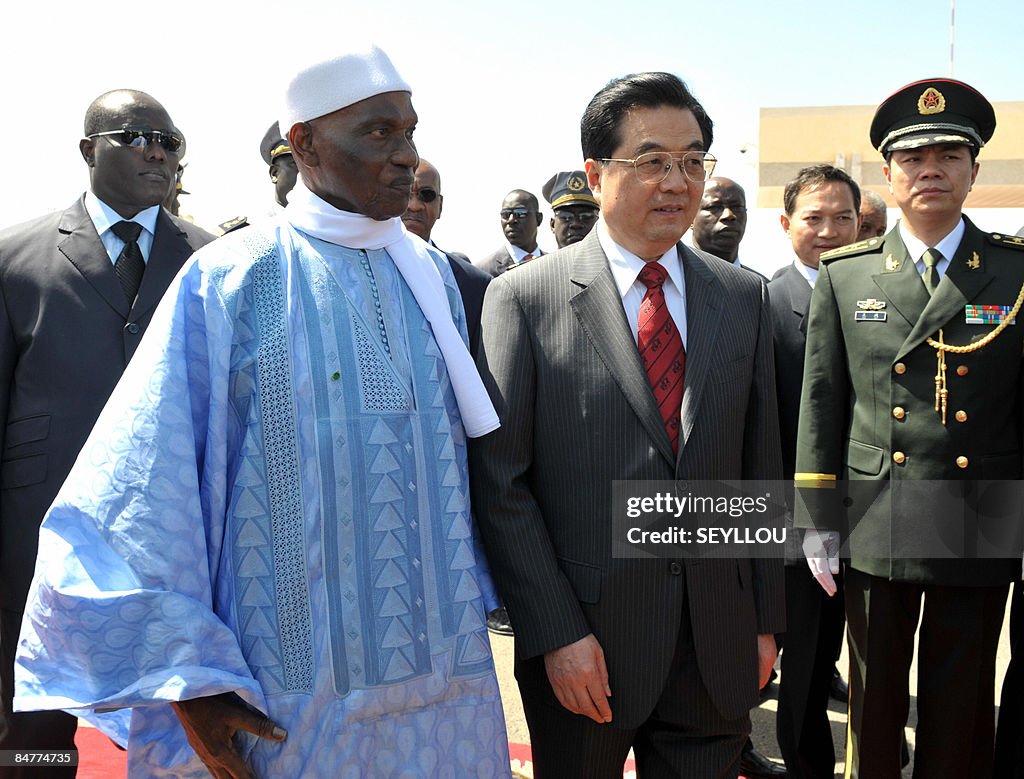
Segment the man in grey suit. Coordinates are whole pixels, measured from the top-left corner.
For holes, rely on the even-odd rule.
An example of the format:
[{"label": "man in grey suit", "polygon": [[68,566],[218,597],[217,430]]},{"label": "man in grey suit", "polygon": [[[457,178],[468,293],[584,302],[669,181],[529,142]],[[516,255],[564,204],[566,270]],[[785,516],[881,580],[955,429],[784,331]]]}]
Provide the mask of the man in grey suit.
[{"label": "man in grey suit", "polygon": [[523,264],[543,254],[537,241],[537,231],[542,219],[538,199],[531,193],[519,188],[508,193],[503,202],[499,214],[506,243],[490,255],[474,263],[480,268],[495,277],[509,269]]},{"label": "man in grey suit", "polygon": [[[0,749],[74,749],[75,718],[59,712],[12,713],[14,656],[27,592],[33,571],[39,523],[70,469],[95,420],[135,350],[164,291],[187,257],[214,237],[159,207],[173,181],[186,144],[165,110],[151,95],[120,89],[98,97],[87,110],[80,150],[89,169],[91,188],[67,209],[0,232],[0,434],[3,438],[0,489]],[[73,776],[75,770],[32,767],[25,769],[27,777]],[[21,775],[6,767],[0,773],[4,778]]]},{"label": "man in grey suit", "polygon": [[495,578],[516,629],[516,671],[531,737],[536,777],[620,777],[625,756],[633,747],[640,777],[735,777],[750,726],[749,713],[776,657],[773,634],[785,628],[781,561],[760,559],[620,559],[612,556],[612,484],[614,480],[776,479],[782,475],[772,355],[770,314],[764,280],[678,242],[697,210],[704,182],[713,168],[711,120],[679,79],[668,73],[644,73],[613,80],[593,98],[582,119],[582,144],[589,185],[602,205],[602,219],[586,239],[492,282],[485,299],[479,367],[501,417],[502,427],[473,446],[474,505]]}]

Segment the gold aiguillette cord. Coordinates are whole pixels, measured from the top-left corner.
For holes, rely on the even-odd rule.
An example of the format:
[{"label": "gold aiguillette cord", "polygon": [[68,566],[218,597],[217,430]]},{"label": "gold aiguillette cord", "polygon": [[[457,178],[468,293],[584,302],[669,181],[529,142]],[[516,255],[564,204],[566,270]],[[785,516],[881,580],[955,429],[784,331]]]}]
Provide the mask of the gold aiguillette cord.
[{"label": "gold aiguillette cord", "polygon": [[948,399],[948,391],[946,379],[946,352],[957,354],[966,354],[977,350],[989,344],[1013,322],[1024,303],[1024,284],[1021,289],[1011,310],[994,329],[983,338],[972,344],[962,346],[948,345],[944,341],[942,328],[938,334],[938,340],[927,338],[927,344],[937,350],[937,372],[934,380],[936,388],[935,397],[935,411],[941,415],[942,424],[946,426],[946,415]]}]

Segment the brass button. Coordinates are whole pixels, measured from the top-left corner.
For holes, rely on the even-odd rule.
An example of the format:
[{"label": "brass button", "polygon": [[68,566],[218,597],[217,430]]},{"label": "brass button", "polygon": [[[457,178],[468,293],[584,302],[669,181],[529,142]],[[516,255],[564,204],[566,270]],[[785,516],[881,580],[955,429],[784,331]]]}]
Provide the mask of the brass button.
[{"label": "brass button", "polygon": [[966,412],[962,410],[958,410],[955,414],[955,418],[957,421],[962,423],[967,421],[968,416]]},{"label": "brass button", "polygon": [[901,375],[906,372],[906,367],[904,363],[896,363],[893,369],[895,373]]},{"label": "brass button", "polygon": [[906,413],[904,408],[898,406],[893,409],[893,415],[895,419],[900,420],[904,418]]},{"label": "brass button", "polygon": [[964,456],[960,456],[956,458],[956,464],[959,468],[964,469],[968,467],[969,463],[968,458]]},{"label": "brass button", "polygon": [[969,372],[969,368],[965,365],[961,365],[957,367],[956,372],[958,376],[966,376]]},{"label": "brass button", "polygon": [[897,464],[903,464],[906,459],[906,455],[900,451],[895,451],[892,456],[893,461]]}]

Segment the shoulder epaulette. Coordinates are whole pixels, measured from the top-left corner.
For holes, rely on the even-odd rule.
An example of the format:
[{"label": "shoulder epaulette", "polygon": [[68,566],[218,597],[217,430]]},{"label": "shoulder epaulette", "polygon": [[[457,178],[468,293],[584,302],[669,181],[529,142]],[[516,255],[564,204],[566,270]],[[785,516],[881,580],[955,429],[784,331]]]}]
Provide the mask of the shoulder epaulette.
[{"label": "shoulder epaulette", "polygon": [[987,235],[989,242],[1002,246],[1013,248],[1020,250],[1024,250],[1024,237],[1018,236],[1009,236],[998,233],[991,233]]},{"label": "shoulder epaulette", "polygon": [[226,234],[235,230],[248,226],[247,217],[245,216],[238,216],[217,225],[223,234]]},{"label": "shoulder epaulette", "polygon": [[873,237],[868,239],[854,243],[825,252],[820,255],[820,261],[829,261],[864,254],[875,251],[880,251],[885,240],[880,237]]}]

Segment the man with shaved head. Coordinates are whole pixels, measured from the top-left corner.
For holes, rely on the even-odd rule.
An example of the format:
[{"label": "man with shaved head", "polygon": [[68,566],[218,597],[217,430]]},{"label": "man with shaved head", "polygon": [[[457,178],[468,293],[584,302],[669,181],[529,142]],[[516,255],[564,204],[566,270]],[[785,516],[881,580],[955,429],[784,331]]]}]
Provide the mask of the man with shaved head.
[{"label": "man with shaved head", "polygon": [[466,319],[471,352],[476,353],[479,340],[480,319],[484,294],[492,276],[473,265],[464,254],[441,250],[430,237],[434,225],[441,215],[443,200],[440,175],[436,167],[426,160],[421,158],[415,173],[411,198],[402,219],[406,229],[421,238],[446,256],[459,290],[466,312]]},{"label": "man with shaved head", "polygon": [[509,269],[523,264],[543,254],[537,242],[537,231],[542,219],[538,199],[530,192],[518,188],[508,193],[503,202],[499,214],[506,244],[490,255],[474,263],[479,267],[495,277]]},{"label": "man with shaved head", "polygon": [[[79,149],[89,171],[90,189],[67,209],[0,232],[0,429],[3,438],[0,510],[0,750],[74,750],[75,718],[60,712],[12,713],[14,657],[35,555],[39,525],[107,399],[135,351],[162,295],[184,261],[213,236],[161,208],[185,151],[184,138],[162,105],[147,93],[121,89],[99,96],[87,109]],[[1,776],[74,776],[75,768],[0,768]]]},{"label": "man with shaved head", "polygon": [[738,257],[739,245],[744,235],[747,218],[745,194],[741,186],[731,179],[720,177],[716,177],[708,180],[705,186],[699,209],[693,223],[692,236],[694,246],[735,265],[741,267]]}]

